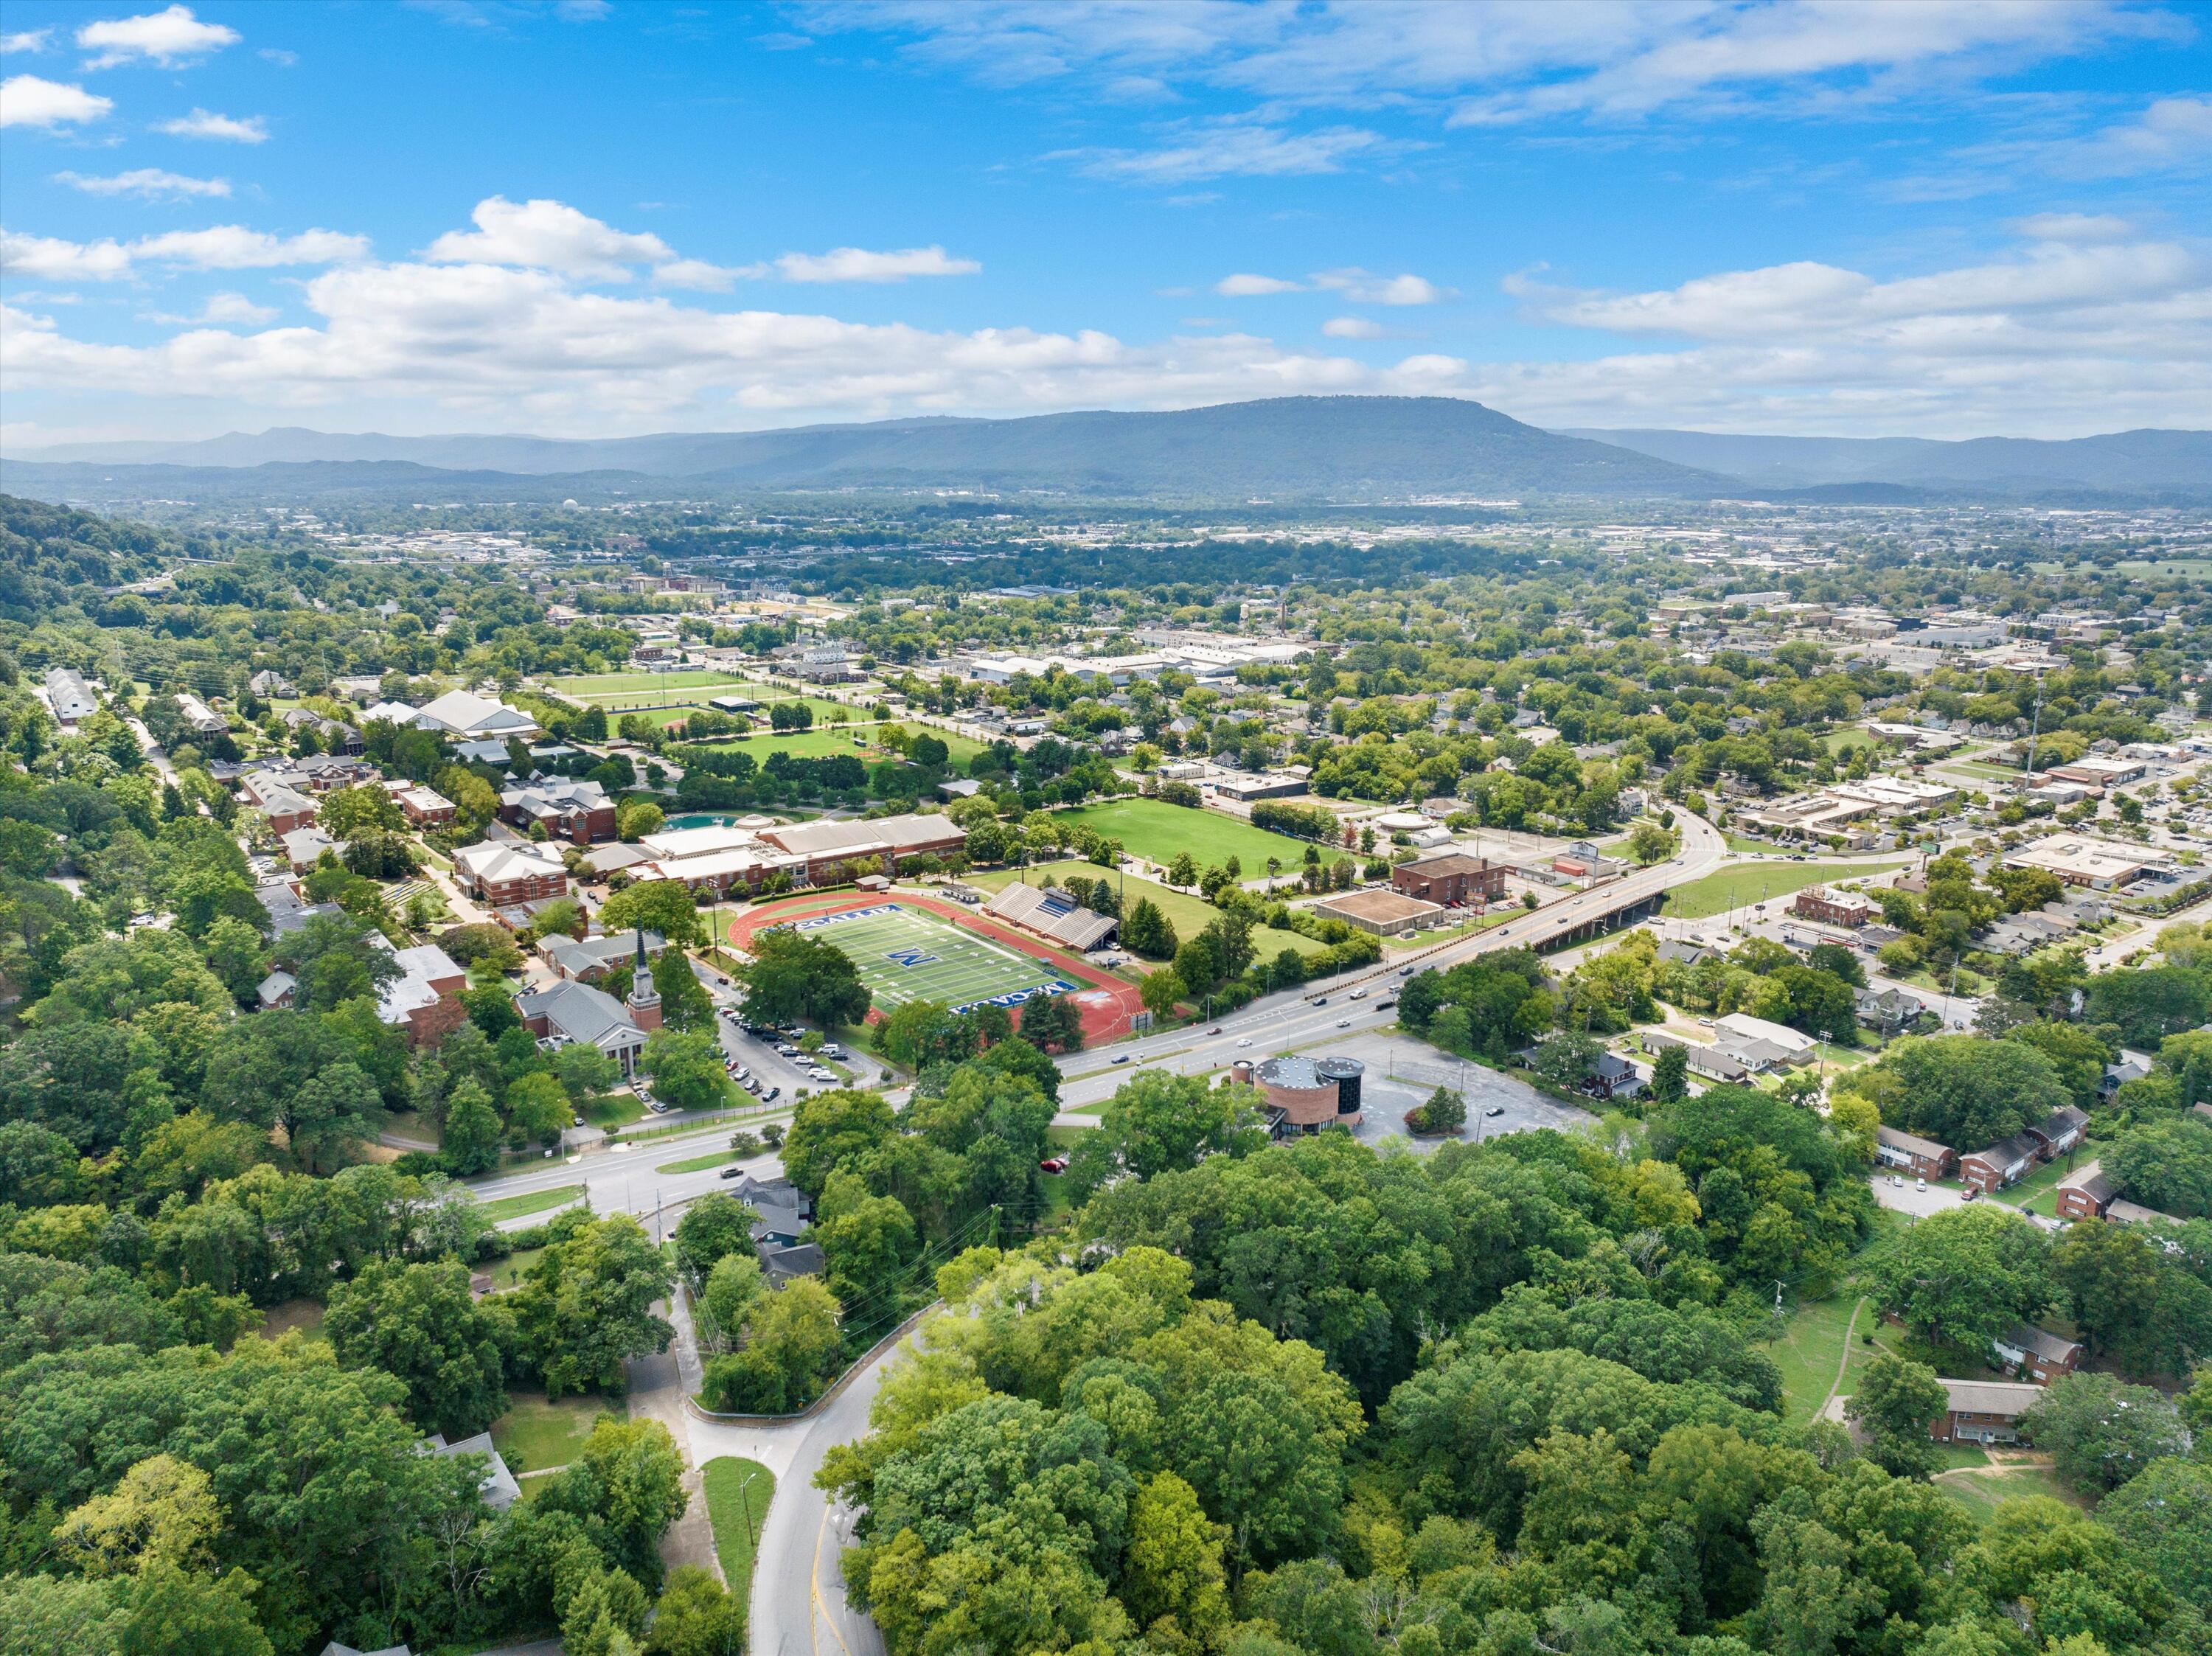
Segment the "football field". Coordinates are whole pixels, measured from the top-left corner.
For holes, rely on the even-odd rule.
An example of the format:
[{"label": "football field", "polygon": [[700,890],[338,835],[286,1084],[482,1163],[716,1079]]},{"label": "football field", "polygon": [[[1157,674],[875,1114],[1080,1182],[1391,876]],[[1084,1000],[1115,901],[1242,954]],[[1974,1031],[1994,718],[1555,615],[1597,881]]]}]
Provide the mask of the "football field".
[{"label": "football field", "polygon": [[940,1003],[959,1010],[986,1003],[1012,1006],[1038,993],[1056,996],[1079,988],[1044,961],[921,910],[886,904],[791,922],[794,930],[832,943],[853,960],[878,1007],[887,1010],[918,999]]}]

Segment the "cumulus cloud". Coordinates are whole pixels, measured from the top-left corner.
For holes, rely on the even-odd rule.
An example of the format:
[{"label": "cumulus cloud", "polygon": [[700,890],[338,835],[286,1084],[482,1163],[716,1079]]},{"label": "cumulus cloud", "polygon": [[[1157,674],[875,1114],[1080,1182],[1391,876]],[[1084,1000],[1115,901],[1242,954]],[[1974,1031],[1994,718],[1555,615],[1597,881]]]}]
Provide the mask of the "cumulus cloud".
[{"label": "cumulus cloud", "polygon": [[1304,291],[1304,284],[1295,281],[1251,273],[1233,273],[1215,283],[1214,291],[1221,295],[1235,297],[1271,295],[1283,293]]},{"label": "cumulus cloud", "polygon": [[101,118],[113,108],[112,100],[87,92],[80,86],[57,82],[24,73],[0,82],[0,129],[21,126],[51,130],[65,124],[80,124]]},{"label": "cumulus cloud", "polygon": [[1439,287],[1416,275],[1406,274],[1386,277],[1377,276],[1357,267],[1318,273],[1313,279],[1315,287],[1340,294],[1354,301],[1398,306],[1436,304],[1456,296],[1452,290]]},{"label": "cumulus cloud", "polygon": [[471,214],[475,232],[447,232],[433,242],[426,255],[434,261],[528,266],[593,281],[628,280],[634,264],[667,263],[676,258],[672,250],[656,235],[621,232],[559,201],[540,198],[518,203],[495,195],[480,203]]},{"label": "cumulus cloud", "polygon": [[239,32],[222,25],[203,22],[184,4],[172,4],[161,12],[125,18],[96,21],[78,28],[75,39],[78,47],[97,54],[85,63],[86,69],[96,70],[137,61],[168,68],[179,67],[240,40]]},{"label": "cumulus cloud", "polygon": [[88,176],[69,171],[54,174],[56,180],[87,193],[103,196],[132,195],[145,199],[180,199],[192,197],[228,197],[233,192],[228,180],[222,179],[198,179],[161,169],[149,167],[132,169],[110,176]]},{"label": "cumulus cloud", "polygon": [[366,258],[370,247],[368,238],[317,228],[287,238],[234,225],[160,234],[125,244],[111,240],[86,244],[0,231],[0,271],[50,281],[113,280],[131,275],[137,264],[150,262],[196,270],[233,270],[344,263]]},{"label": "cumulus cloud", "polygon": [[[599,432],[927,413],[1020,413],[1085,407],[1168,407],[1304,392],[1469,396],[1540,424],[1684,424],[1796,432],[2074,434],[2087,428],[2199,423],[2212,398],[2212,269],[2193,246],[2136,238],[2106,242],[2076,222],[2027,223],[2015,255],[1947,270],[1884,276],[1810,262],[1716,273],[1661,290],[1612,294],[1521,279],[1510,287],[1540,319],[1610,337],[1603,354],[1574,360],[1488,362],[1431,351],[1375,365],[1237,331],[1127,341],[1099,330],[938,329],[605,290],[543,263],[349,261],[314,273],[300,285],[307,322],[265,328],[235,300],[202,312],[159,343],[120,345],[74,337],[41,302],[18,299],[0,318],[12,389],[219,401],[272,411],[393,404],[434,430],[460,418],[485,428]],[[59,282],[123,274],[155,259],[230,269],[323,248],[234,228],[123,244],[10,237],[0,249],[23,274]],[[1375,338],[1367,318],[1342,315],[1322,325],[1324,339]]]},{"label": "cumulus cloud", "polygon": [[264,117],[234,118],[197,107],[185,116],[159,124],[156,130],[175,136],[198,139],[257,144],[264,142],[269,137]]}]

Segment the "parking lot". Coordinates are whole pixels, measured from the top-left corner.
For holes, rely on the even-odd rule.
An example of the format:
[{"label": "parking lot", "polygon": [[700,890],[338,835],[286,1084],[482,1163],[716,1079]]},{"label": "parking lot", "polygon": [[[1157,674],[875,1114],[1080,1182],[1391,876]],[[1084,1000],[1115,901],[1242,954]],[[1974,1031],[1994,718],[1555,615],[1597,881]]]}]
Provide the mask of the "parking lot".
[{"label": "parking lot", "polygon": [[1542,1128],[1565,1130],[1595,1121],[1593,1113],[1553,1101],[1522,1079],[1459,1058],[1408,1034],[1381,1032],[1350,1034],[1337,1040],[1311,1045],[1310,1055],[1354,1058],[1368,1066],[1363,1083],[1363,1123],[1354,1135],[1370,1144],[1392,1137],[1407,1137],[1417,1150],[1425,1151],[1449,1140],[1444,1137],[1411,1137],[1403,1125],[1407,1112],[1424,1103],[1438,1085],[1460,1093],[1468,1104],[1468,1120],[1457,1137],[1466,1142]]}]

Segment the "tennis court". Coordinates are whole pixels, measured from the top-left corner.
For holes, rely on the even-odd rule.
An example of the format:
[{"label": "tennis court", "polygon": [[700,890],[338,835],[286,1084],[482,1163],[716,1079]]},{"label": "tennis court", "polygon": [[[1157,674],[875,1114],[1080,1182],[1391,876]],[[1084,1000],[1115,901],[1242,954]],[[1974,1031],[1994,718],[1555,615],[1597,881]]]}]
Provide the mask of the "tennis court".
[{"label": "tennis court", "polygon": [[1043,961],[920,910],[893,903],[793,920],[793,929],[834,944],[854,961],[878,1006],[887,1010],[912,1001],[927,1000],[963,1010],[985,1003],[1014,1006],[1036,994],[1056,995],[1073,992],[1079,987]]}]

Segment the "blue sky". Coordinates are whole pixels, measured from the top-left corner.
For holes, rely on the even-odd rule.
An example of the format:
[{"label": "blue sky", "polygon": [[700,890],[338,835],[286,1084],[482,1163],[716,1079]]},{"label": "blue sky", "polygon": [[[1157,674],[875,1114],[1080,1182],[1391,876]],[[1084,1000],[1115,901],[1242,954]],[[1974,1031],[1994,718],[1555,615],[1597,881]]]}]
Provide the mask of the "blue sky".
[{"label": "blue sky", "polygon": [[1533,422],[1860,434],[2059,434],[2212,422],[2212,9],[2187,4],[1561,1],[1539,5],[981,0],[690,6],[580,0],[88,6],[10,0],[0,35],[0,162],[6,255],[0,437],[14,451],[83,437],[200,435],[286,423],[349,431],[529,430],[573,435],[953,413],[1181,406],[1295,391],[1469,395]]}]

